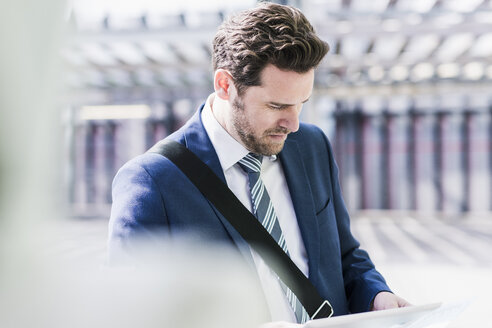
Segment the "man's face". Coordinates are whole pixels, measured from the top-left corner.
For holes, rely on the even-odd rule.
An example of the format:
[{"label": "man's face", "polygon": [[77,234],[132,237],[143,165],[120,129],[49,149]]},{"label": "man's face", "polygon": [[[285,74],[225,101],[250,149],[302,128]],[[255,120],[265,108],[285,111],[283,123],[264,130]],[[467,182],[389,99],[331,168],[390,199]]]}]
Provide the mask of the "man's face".
[{"label": "man's face", "polygon": [[299,116],[303,105],[309,98],[313,89],[314,75],[314,69],[304,73],[298,73],[291,71],[283,71],[272,65],[267,65],[261,73],[261,86],[248,87],[240,98],[237,94],[232,101],[231,123],[234,131],[229,131],[233,136],[240,139],[241,143],[250,151],[258,154],[269,155],[278,154],[282,149],[288,134],[297,131],[299,127]]}]

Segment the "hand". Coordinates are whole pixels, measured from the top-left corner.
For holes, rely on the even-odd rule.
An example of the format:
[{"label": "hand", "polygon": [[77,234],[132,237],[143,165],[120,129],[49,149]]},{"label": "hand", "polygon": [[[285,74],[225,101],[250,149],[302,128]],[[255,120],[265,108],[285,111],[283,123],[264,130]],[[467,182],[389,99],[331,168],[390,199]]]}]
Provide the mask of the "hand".
[{"label": "hand", "polygon": [[383,310],[387,309],[411,306],[411,304],[402,298],[393,294],[389,292],[381,292],[376,295],[373,301],[372,308],[371,306],[371,311]]},{"label": "hand", "polygon": [[286,321],[278,321],[274,322],[271,322],[263,324],[258,328],[299,328],[303,326],[301,324],[285,322]]}]

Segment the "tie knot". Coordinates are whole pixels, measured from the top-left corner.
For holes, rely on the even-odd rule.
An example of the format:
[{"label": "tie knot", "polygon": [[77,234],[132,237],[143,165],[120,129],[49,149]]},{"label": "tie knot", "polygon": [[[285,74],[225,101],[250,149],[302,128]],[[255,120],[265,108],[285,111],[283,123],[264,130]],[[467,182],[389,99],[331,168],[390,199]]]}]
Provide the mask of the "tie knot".
[{"label": "tie knot", "polygon": [[259,173],[261,169],[262,155],[252,154],[254,153],[249,153],[238,162],[241,167],[245,172],[250,173]]}]

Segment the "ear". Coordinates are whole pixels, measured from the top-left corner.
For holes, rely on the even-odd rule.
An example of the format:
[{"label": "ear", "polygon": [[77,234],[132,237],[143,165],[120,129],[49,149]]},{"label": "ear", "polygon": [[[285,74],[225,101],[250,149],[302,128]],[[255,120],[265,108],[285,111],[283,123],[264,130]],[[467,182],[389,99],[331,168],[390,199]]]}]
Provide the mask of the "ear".
[{"label": "ear", "polygon": [[215,71],[214,80],[214,87],[216,95],[220,98],[224,100],[228,100],[230,98],[232,89],[233,87],[233,81],[232,77],[228,71],[223,69],[219,69]]}]

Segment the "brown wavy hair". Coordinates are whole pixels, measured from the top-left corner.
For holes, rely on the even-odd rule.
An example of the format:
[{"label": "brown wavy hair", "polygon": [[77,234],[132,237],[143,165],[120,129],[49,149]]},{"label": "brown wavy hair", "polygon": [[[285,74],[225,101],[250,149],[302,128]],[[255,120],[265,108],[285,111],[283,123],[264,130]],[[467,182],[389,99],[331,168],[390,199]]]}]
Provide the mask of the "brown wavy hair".
[{"label": "brown wavy hair", "polygon": [[257,7],[242,12],[225,20],[218,29],[213,42],[213,54],[212,58],[214,70],[225,69],[230,72],[234,80],[239,95],[243,94],[247,87],[261,85],[260,76],[262,69],[270,63],[280,69],[304,73],[317,66],[329,50],[328,44],[317,36],[311,24],[299,9],[289,6],[270,3],[263,3]]}]

